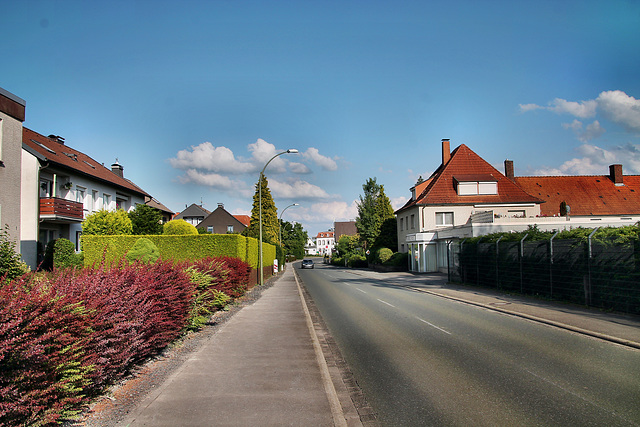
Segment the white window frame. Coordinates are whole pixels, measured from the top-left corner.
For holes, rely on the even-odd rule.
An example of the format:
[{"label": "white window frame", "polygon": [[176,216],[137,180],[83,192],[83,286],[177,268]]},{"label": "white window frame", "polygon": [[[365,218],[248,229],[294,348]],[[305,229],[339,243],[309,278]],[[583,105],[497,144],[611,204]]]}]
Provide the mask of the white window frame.
[{"label": "white window frame", "polygon": [[110,205],[111,201],[111,195],[109,194],[103,193],[103,198],[102,196],[103,204],[103,209],[105,210],[109,210]]},{"label": "white window frame", "polygon": [[[446,212],[442,211],[444,212],[436,212],[435,215],[436,222],[436,226],[444,227],[447,226],[453,226],[454,224],[454,212]],[[450,218],[450,223],[446,221]]]},{"label": "white window frame", "polygon": [[227,228],[227,233],[233,233],[234,231],[234,226],[232,225],[228,225]]}]

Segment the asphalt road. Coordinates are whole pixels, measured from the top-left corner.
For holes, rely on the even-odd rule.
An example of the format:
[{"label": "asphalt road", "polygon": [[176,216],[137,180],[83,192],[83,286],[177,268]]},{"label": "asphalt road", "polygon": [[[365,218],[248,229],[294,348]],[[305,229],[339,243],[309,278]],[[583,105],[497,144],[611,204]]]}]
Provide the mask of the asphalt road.
[{"label": "asphalt road", "polygon": [[489,426],[568,425],[597,426],[640,425],[640,351],[507,315],[408,289],[397,283],[380,281],[346,270],[316,263],[315,269],[297,270],[362,390],[383,426],[485,425]]}]

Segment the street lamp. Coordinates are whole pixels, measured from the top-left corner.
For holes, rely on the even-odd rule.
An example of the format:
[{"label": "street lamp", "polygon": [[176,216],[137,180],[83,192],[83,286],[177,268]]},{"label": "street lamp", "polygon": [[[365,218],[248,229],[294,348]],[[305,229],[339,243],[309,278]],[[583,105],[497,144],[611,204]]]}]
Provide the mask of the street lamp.
[{"label": "street lamp", "polygon": [[262,215],[261,192],[261,183],[264,172],[269,163],[277,157],[284,154],[295,154],[299,152],[297,149],[289,149],[285,151],[275,155],[266,163],[261,172],[259,178],[259,259],[260,281],[260,285],[263,285],[264,281],[263,273],[263,261],[262,238]]},{"label": "street lamp", "polygon": [[299,206],[299,204],[298,203],[294,203],[290,205],[289,205],[283,209],[280,215],[279,222],[278,220],[279,228],[279,237],[280,245],[282,248],[282,238],[281,227],[282,217],[285,211],[290,207],[295,206]]}]

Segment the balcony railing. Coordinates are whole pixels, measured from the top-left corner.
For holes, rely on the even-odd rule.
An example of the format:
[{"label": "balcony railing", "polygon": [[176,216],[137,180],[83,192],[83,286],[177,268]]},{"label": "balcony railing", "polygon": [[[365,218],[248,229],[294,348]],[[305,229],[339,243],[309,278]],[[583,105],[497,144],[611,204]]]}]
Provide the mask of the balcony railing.
[{"label": "balcony railing", "polygon": [[56,220],[77,221],[81,222],[83,219],[83,204],[81,203],[59,198],[40,198],[40,218],[45,219]]}]

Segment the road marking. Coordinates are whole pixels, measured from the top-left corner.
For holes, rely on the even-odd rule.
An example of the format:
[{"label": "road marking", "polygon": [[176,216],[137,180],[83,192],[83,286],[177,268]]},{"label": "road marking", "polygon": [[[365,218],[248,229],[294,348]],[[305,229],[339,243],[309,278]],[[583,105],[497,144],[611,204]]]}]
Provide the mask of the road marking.
[{"label": "road marking", "polygon": [[378,301],[391,307],[396,308],[395,306],[383,300],[379,299],[377,299]]},{"label": "road marking", "polygon": [[421,318],[417,317],[416,317],[417,319],[426,324],[447,334],[451,335],[451,333],[429,322]]},{"label": "road marking", "polygon": [[367,294],[367,292],[358,288],[356,288],[357,290],[365,294]]}]

